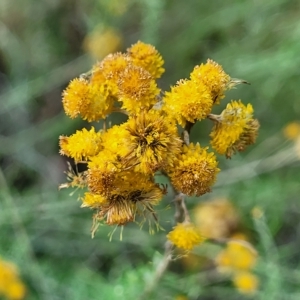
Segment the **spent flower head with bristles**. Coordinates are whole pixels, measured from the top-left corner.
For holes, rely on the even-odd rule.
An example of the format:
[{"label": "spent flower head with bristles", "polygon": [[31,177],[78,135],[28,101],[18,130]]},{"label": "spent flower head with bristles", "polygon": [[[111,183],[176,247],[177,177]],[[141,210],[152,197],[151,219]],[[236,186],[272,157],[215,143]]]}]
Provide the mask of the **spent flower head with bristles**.
[{"label": "spent flower head with bristles", "polygon": [[[98,211],[95,217],[98,220],[104,220],[109,225],[123,225],[136,219],[136,214],[146,218],[148,212],[149,213],[156,218],[153,207],[159,203],[163,195],[163,190],[156,184],[143,174],[137,173],[133,171],[125,171],[117,174],[111,184],[111,188],[102,193],[98,196],[93,198],[88,194],[86,195],[84,201],[83,199],[84,206],[92,205],[92,207],[97,207]],[[97,204],[97,198],[99,201]]]}]

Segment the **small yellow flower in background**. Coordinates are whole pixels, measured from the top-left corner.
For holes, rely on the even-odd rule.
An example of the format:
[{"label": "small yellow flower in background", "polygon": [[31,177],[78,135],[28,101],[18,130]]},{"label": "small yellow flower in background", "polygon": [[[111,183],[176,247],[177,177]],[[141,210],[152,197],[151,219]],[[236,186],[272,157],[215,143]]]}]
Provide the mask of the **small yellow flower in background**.
[{"label": "small yellow flower in background", "polygon": [[217,239],[228,238],[232,232],[236,230],[239,224],[240,219],[236,210],[229,200],[221,198],[199,204],[194,210],[194,219],[196,225],[204,236],[211,239]]},{"label": "small yellow flower in background", "polygon": [[177,82],[177,85],[171,88],[171,92],[166,92],[164,99],[164,110],[170,114],[175,118],[179,125],[183,127],[185,126],[187,121],[193,123],[199,120],[205,119],[211,111],[213,104],[213,100],[209,91],[205,85],[201,82],[199,83],[189,80],[181,80]]},{"label": "small yellow flower in background", "polygon": [[217,167],[217,162],[214,153],[207,152],[207,148],[201,148],[198,142],[195,146],[192,142],[188,147],[184,145],[182,154],[178,156],[173,167],[168,169],[168,174],[175,189],[182,192],[187,195],[191,196],[194,195],[199,196],[209,192],[211,187],[216,180],[216,176],[219,171]]},{"label": "small yellow flower in background", "polygon": [[290,123],[284,127],[283,132],[284,136],[288,139],[290,140],[294,140],[300,137],[300,122],[292,122]]},{"label": "small yellow flower in background", "polygon": [[238,289],[239,292],[243,294],[247,294],[251,295],[255,293],[258,289],[259,285],[259,280],[257,276],[252,273],[248,271],[243,271],[241,272],[236,272],[233,278],[233,282],[234,286]]},{"label": "small yellow flower in background", "polygon": [[192,223],[186,222],[182,223],[179,223],[174,227],[172,231],[168,233],[167,237],[169,241],[170,241],[177,247],[186,250],[192,250],[193,247],[201,243],[205,240],[203,236],[201,236],[199,232],[195,226]]},{"label": "small yellow flower in background", "polygon": [[196,66],[190,75],[191,80],[197,84],[203,84],[207,87],[215,104],[219,104],[221,99],[225,97],[224,93],[229,86],[230,82],[230,76],[226,74],[221,66],[212,60],[208,59],[206,64],[201,64],[200,66]]},{"label": "small yellow flower in background", "polygon": [[81,131],[77,130],[75,134],[74,134],[69,137],[64,136],[60,136],[59,140],[60,148],[60,154],[68,156],[74,159],[76,162],[88,160],[91,156],[97,155],[102,148],[101,143],[101,132],[95,132],[95,128],[93,126],[89,132],[84,127]]},{"label": "small yellow flower in background", "polygon": [[255,266],[257,259],[257,252],[249,242],[240,240],[241,241],[233,240],[228,242],[226,248],[220,252],[216,260],[217,265],[220,270],[226,270],[230,271],[241,270],[251,270]]},{"label": "small yellow flower in background", "polygon": [[120,49],[122,42],[122,38],[119,32],[112,28],[106,28],[102,26],[104,25],[96,26],[94,30],[86,36],[83,42],[83,47],[85,51],[96,59],[101,60],[107,55]]},{"label": "small yellow flower in background", "polygon": [[3,296],[7,298],[9,300],[19,300],[24,299],[26,292],[26,288],[25,286],[19,277],[18,271],[16,266],[13,264],[9,262],[5,261],[0,258],[0,297]]},{"label": "small yellow flower in background", "polygon": [[128,49],[127,50],[128,53],[132,59],[134,64],[141,67],[150,73],[152,77],[156,79],[161,77],[161,76],[164,72],[165,71],[163,67],[164,62],[161,55],[159,53],[152,45],[143,43],[139,41],[137,43],[133,45]]},{"label": "small yellow flower in background", "polygon": [[226,107],[223,111],[220,116],[214,116],[215,124],[210,135],[212,139],[211,142],[212,147],[220,154],[225,154],[227,158],[231,158],[234,153],[238,151],[244,151],[247,146],[253,144],[256,140],[259,124],[257,120],[253,118],[253,109],[251,103],[246,106],[240,101],[231,101]]}]

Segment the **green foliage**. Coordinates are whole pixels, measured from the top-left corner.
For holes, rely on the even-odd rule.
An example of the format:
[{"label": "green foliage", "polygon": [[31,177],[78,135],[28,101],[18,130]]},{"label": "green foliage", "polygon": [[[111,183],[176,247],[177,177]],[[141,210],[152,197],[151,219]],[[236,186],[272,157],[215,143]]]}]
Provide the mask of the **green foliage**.
[{"label": "green foliage", "polygon": [[[299,299],[299,219],[300,209],[299,159],[293,151],[293,144],[286,141],[279,131],[288,123],[300,118],[300,109],[298,103],[300,51],[299,34],[299,3],[293,0],[257,1],[149,1],[128,0],[124,12],[117,15],[108,3],[114,3],[116,8],[123,1],[36,1],[32,0],[18,1],[1,0],[0,7],[0,197],[0,256],[16,263],[28,288],[28,299],[137,299],[153,279],[157,265],[162,257],[166,233],[172,227],[173,209],[166,209],[172,198],[168,197],[159,214],[164,230],[150,237],[146,226],[141,231],[135,224],[125,227],[122,242],[117,231],[110,243],[107,236],[111,229],[102,226],[92,240],[90,234],[92,212],[81,208],[76,195],[69,196],[70,191],[58,191],[59,184],[65,182],[66,160],[58,155],[58,135],[74,132],[80,121],[69,120],[62,112],[61,93],[69,80],[88,70],[92,60],[83,50],[82,45],[85,36],[98,24],[117,28],[123,35],[123,50],[139,39],[154,44],[165,60],[166,73],[160,81],[162,88],[166,90],[180,78],[187,77],[194,66],[210,58],[220,63],[231,76],[249,81],[251,86],[240,86],[227,94],[227,100],[241,96],[245,103],[251,102],[261,126],[258,142],[244,154],[235,156],[229,161],[222,160],[220,166],[222,170],[212,193],[199,199],[190,198],[187,205],[192,208],[198,203],[219,196],[228,196],[239,210],[244,228],[249,232],[260,255],[257,271],[261,281],[261,288],[256,299]],[[186,295],[190,299],[243,299],[227,279],[213,276],[204,268],[195,273],[187,270],[176,260],[147,299],[174,299],[179,295]],[[197,130],[197,125],[192,133],[192,139],[205,146],[207,133]],[[251,210],[258,205],[264,212],[264,219],[258,223],[253,221]]]}]

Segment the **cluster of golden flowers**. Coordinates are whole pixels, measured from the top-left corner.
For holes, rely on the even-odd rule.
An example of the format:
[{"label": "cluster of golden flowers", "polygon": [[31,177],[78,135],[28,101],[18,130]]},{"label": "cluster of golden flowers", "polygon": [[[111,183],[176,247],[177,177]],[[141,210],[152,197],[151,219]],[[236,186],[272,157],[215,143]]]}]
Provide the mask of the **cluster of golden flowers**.
[{"label": "cluster of golden flowers", "polygon": [[5,297],[5,299],[12,300],[19,300],[24,299],[26,291],[25,285],[23,283],[20,279],[19,276],[18,271],[16,267],[13,263],[5,261],[0,258],[0,297]]},{"label": "cluster of golden flowers", "polygon": [[[168,177],[175,190],[187,196],[200,196],[210,191],[219,171],[216,155],[206,147],[197,144],[189,143],[188,135],[194,123],[207,119],[212,120],[214,124],[211,133],[211,146],[218,154],[224,154],[229,158],[238,151],[242,151],[249,145],[254,143],[259,125],[253,117],[253,109],[250,104],[244,105],[240,100],[231,102],[220,115],[212,114],[212,110],[224,97],[225,91],[244,81],[233,79],[227,75],[219,64],[211,60],[194,68],[189,79],[181,80],[168,92],[163,93],[157,85],[156,81],[164,72],[162,57],[152,45],[137,42],[124,53],[109,54],[88,72],[71,81],[63,93],[63,105],[66,115],[72,118],[79,117],[90,122],[104,120],[104,125],[101,131],[93,128],[79,130],[71,136],[60,136],[60,154],[73,158],[76,164],[85,163],[88,169],[82,173],[74,172],[71,168],[67,174],[70,182],[61,186],[83,188],[87,190],[81,198],[83,207],[89,207],[95,211],[93,233],[100,222],[118,226],[151,218],[157,223],[154,207],[160,202],[167,191],[166,187],[155,182],[155,176],[158,172]],[[204,240],[187,218],[183,223],[179,223],[168,236],[169,240],[179,247],[189,249]],[[127,117],[126,121],[119,125],[107,126],[105,119],[114,112],[124,113]]]}]

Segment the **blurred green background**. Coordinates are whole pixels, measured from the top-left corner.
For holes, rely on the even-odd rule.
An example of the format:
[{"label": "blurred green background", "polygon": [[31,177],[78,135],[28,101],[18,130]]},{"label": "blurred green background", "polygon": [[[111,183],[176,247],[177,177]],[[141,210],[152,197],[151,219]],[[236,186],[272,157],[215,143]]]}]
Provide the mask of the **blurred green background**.
[{"label": "blurred green background", "polygon": [[[228,160],[220,157],[220,174],[212,192],[199,199],[191,198],[186,202],[191,209],[198,203],[220,197],[227,197],[237,208],[243,228],[251,238],[260,256],[257,271],[260,281],[260,288],[254,299],[300,299],[300,187],[299,140],[289,140],[282,132],[289,123],[300,120],[299,90],[300,74],[300,2],[295,0],[253,1],[226,1],[106,0],[24,0],[20,1],[0,0],[0,257],[15,262],[28,289],[26,299],[79,299],[137,299],[152,281],[156,267],[163,255],[166,232],[172,227],[174,208],[166,209],[173,195],[166,198],[159,211],[160,222],[166,230],[150,236],[147,228],[140,230],[136,224],[126,226],[121,242],[117,232],[110,243],[107,236],[112,228],[100,227],[94,239],[91,239],[92,210],[82,209],[76,195],[69,197],[70,190],[58,190],[58,186],[65,181],[66,159],[58,154],[58,138],[60,134],[68,135],[89,124],[66,117],[61,105],[61,93],[71,79],[88,70],[109,51],[123,51],[138,40],[155,45],[164,58],[166,71],[158,84],[166,91],[180,79],[188,77],[194,66],[210,58],[218,62],[231,77],[245,79],[251,83],[230,91],[214,113],[219,113],[230,99],[242,99],[244,103],[252,103],[261,125],[260,133],[256,145]],[[243,299],[249,298],[238,293],[228,280],[208,276],[212,266],[190,270],[177,260],[171,266],[152,293],[142,299]],[[211,125],[208,120],[193,127],[192,139],[206,146]],[[257,206],[264,211],[265,221],[257,227],[251,216],[251,210]]]}]

